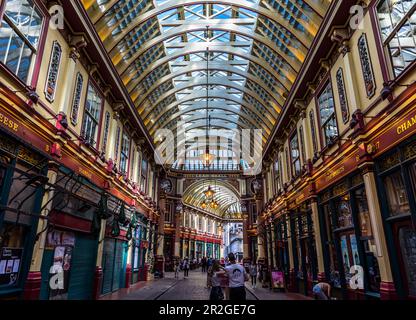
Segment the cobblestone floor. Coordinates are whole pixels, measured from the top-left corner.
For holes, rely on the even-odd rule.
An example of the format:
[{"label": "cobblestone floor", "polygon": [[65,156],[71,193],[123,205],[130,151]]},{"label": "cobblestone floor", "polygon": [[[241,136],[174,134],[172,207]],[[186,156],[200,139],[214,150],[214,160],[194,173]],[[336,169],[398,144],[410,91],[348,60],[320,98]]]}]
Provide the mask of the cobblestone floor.
[{"label": "cobblestone floor", "polygon": [[[210,290],[206,288],[206,273],[203,273],[199,270],[189,272],[189,277],[184,279],[182,272],[178,279],[174,279],[174,273],[166,273],[164,279],[153,280],[146,282],[141,282],[129,289],[122,289],[115,293],[102,297],[101,300],[208,300],[209,296]],[[279,293],[273,292],[266,288],[261,288],[253,289],[247,284],[247,300],[302,300],[309,299],[302,295],[290,293]]]}]

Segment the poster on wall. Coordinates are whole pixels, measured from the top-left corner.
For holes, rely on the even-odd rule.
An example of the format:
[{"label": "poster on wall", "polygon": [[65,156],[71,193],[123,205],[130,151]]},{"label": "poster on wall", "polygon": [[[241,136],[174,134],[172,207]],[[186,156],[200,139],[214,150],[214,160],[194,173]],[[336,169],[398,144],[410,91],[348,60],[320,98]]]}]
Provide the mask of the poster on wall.
[{"label": "poster on wall", "polygon": [[47,238],[46,248],[53,250],[53,259],[49,274],[50,283],[52,283],[51,289],[49,293],[49,298],[52,300],[62,300],[67,299],[70,273],[71,269],[72,254],[75,243],[75,235],[73,232],[69,232],[57,230],[54,230],[48,233]]},{"label": "poster on wall", "polygon": [[283,289],[284,287],[284,273],[280,271],[272,271],[272,283],[273,289]]},{"label": "poster on wall", "polygon": [[0,285],[13,286],[18,284],[19,275],[20,271],[23,248],[2,248],[0,255]]}]

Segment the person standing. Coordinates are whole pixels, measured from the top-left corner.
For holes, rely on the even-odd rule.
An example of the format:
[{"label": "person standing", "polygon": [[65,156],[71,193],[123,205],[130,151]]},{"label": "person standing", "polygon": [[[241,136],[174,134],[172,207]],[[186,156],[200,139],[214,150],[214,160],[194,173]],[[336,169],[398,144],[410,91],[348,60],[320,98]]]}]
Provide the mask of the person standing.
[{"label": "person standing", "polygon": [[186,258],[185,257],[183,265],[184,275],[184,279],[188,277],[189,275],[189,270],[190,266],[189,264],[189,260],[190,259]]},{"label": "person standing", "polygon": [[246,297],[245,282],[249,280],[249,277],[244,267],[236,263],[236,259],[234,253],[229,253],[228,257],[230,265],[225,268],[229,279],[229,299],[232,301],[246,301]]},{"label": "person standing", "polygon": [[249,268],[249,269],[251,280],[252,288],[254,289],[256,288],[258,272],[257,264],[253,261],[252,262]]},{"label": "person standing", "polygon": [[215,260],[212,267],[211,268],[211,287],[210,300],[213,301],[220,301],[224,299],[224,296],[221,285],[222,280],[226,274],[226,271],[221,267],[220,263],[216,260]]},{"label": "person standing", "polygon": [[206,258],[204,256],[201,261],[202,268],[202,272],[206,272],[207,262]]},{"label": "person standing", "polygon": [[180,267],[179,266],[179,262],[176,260],[174,265],[175,279],[178,279],[179,277],[179,271]]}]

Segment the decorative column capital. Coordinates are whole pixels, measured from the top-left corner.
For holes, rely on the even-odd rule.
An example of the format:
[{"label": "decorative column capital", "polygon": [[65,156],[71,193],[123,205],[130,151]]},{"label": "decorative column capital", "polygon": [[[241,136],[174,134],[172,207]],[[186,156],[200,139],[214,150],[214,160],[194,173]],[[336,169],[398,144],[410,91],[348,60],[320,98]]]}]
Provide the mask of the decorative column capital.
[{"label": "decorative column capital", "polygon": [[332,32],[331,39],[332,41],[338,43],[339,49],[338,49],[340,53],[344,56],[349,52],[350,52],[349,40],[350,36],[349,32],[347,28],[342,28],[338,27],[340,28],[335,28]]}]

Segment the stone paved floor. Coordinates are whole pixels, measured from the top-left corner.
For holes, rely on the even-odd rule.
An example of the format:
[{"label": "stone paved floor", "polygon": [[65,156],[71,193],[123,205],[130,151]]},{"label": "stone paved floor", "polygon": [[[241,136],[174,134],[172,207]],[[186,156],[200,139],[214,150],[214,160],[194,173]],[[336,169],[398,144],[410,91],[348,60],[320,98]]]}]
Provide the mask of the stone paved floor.
[{"label": "stone paved floor", "polygon": [[[189,272],[189,278],[184,279],[182,272],[177,280],[172,273],[166,273],[164,279],[153,280],[146,282],[140,282],[128,289],[122,289],[112,294],[107,295],[101,298],[101,300],[209,300],[209,289],[206,288],[206,273],[203,273],[199,270]],[[275,292],[265,288],[257,288],[253,290],[248,282],[246,285],[247,291],[247,300],[303,300],[310,299],[300,294]]]},{"label": "stone paved floor", "polygon": [[[179,279],[176,280],[173,273],[166,273],[164,279],[153,280],[146,282],[140,282],[129,289],[121,289],[115,293],[104,296],[100,300],[208,300],[210,291],[206,287],[206,273],[203,273],[199,270],[189,272],[189,278],[184,279],[183,274],[180,274]],[[262,288],[253,289],[247,283],[247,300],[303,300],[308,299],[304,296],[299,294],[288,293],[290,294],[273,292],[268,289]]]}]

